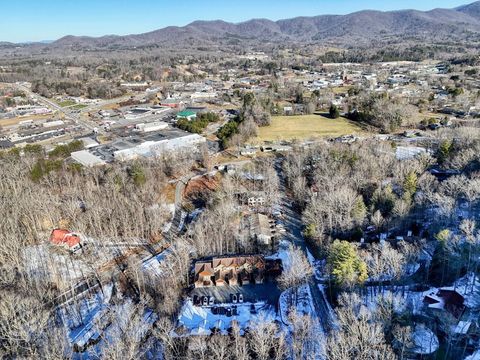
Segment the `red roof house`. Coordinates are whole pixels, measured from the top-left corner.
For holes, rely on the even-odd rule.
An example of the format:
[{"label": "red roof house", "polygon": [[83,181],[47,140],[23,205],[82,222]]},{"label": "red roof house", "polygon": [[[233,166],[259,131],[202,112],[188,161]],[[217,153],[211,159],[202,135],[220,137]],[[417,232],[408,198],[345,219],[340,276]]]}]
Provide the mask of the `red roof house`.
[{"label": "red roof house", "polygon": [[54,229],[50,236],[50,242],[56,245],[64,246],[69,249],[73,251],[77,250],[80,246],[81,241],[79,236],[65,229]]}]

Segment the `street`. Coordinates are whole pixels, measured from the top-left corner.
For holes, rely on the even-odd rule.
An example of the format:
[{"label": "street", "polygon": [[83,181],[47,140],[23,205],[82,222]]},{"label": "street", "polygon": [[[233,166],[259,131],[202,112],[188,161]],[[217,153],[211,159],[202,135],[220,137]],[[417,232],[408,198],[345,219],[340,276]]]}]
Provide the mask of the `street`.
[{"label": "street", "polygon": [[[308,259],[308,252],[313,253],[309,249],[302,233],[302,223],[300,215],[292,208],[293,200],[288,196],[285,179],[282,175],[281,163],[277,162],[275,166],[280,181],[281,201],[281,210],[284,217],[284,222],[287,230],[286,238],[297,247],[303,250]],[[323,285],[313,277],[309,283],[310,289],[314,303],[315,311],[324,332],[327,333],[333,328],[334,321],[324,294],[319,290],[319,285]]]}]

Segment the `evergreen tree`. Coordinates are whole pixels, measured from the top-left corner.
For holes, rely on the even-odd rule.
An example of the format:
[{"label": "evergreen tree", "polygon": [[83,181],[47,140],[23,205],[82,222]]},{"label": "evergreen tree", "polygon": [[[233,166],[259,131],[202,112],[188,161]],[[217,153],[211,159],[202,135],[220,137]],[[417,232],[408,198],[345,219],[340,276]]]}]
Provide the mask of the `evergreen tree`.
[{"label": "evergreen tree", "polygon": [[415,193],[417,189],[418,178],[414,171],[410,171],[407,175],[404,180],[403,186],[404,194],[405,198],[408,199],[412,198]]},{"label": "evergreen tree", "polygon": [[338,118],[340,115],[339,111],[336,105],[332,104],[331,105],[329,111],[330,117],[334,119]]},{"label": "evergreen tree", "polygon": [[329,253],[328,260],[329,268],[330,266],[331,275],[338,286],[344,287],[352,286],[363,283],[367,280],[368,276],[366,263],[360,259],[353,245],[345,241],[334,240]]}]

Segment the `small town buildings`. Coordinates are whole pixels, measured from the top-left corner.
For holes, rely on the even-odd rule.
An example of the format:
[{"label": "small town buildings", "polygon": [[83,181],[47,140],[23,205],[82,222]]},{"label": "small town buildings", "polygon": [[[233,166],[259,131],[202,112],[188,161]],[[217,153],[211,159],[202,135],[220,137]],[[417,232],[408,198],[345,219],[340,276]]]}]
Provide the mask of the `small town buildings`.
[{"label": "small town buildings", "polygon": [[260,207],[265,205],[265,197],[260,193],[253,194],[253,192],[247,199],[247,205],[250,207]]},{"label": "small town buildings", "polygon": [[240,155],[245,156],[255,156],[257,151],[257,149],[256,148],[246,147],[240,150]]},{"label": "small town buildings", "polygon": [[97,141],[90,137],[84,137],[79,139],[83,144],[85,149],[89,149],[98,146],[99,144]]},{"label": "small town buildings", "polygon": [[178,99],[170,98],[166,98],[168,99],[161,100],[160,103],[161,106],[172,108],[179,108],[183,106],[184,102]]},{"label": "small town buildings", "polygon": [[190,110],[186,110],[178,113],[176,117],[177,119],[181,119],[184,118],[190,121],[191,120],[195,119],[197,116],[196,112]]},{"label": "small town buildings", "polygon": [[165,122],[161,121],[154,121],[156,122],[146,123],[142,123],[138,124],[135,126],[135,130],[145,133],[157,131],[166,129],[169,125]]}]

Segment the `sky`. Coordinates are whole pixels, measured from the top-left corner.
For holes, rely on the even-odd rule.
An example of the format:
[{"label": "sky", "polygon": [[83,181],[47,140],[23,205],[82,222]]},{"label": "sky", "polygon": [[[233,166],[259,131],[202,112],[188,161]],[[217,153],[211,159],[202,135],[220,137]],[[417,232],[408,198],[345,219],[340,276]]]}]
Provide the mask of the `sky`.
[{"label": "sky", "polygon": [[474,1],[472,0],[240,0],[94,0],[1,0],[0,41],[18,42],[55,40],[66,35],[100,36],[110,34],[126,35],[146,32],[169,26],[183,26],[195,20],[214,20],[219,19],[231,22],[240,22],[255,18],[264,18],[276,20],[300,16],[312,16],[326,14],[344,14],[367,9],[372,9],[384,11],[406,9],[428,10],[439,7],[444,8],[452,8]]}]

